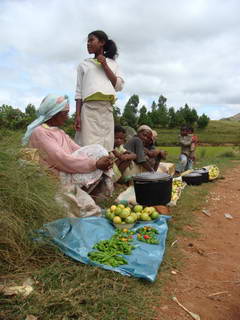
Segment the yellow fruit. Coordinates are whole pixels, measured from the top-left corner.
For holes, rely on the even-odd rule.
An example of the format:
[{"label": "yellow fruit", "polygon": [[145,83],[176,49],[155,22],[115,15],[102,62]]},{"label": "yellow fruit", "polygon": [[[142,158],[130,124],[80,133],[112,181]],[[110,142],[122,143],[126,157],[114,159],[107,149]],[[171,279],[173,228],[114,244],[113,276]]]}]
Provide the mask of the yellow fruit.
[{"label": "yellow fruit", "polygon": [[135,222],[134,217],[130,215],[131,216],[128,216],[125,220],[125,221],[127,224],[131,224]]},{"label": "yellow fruit", "polygon": [[138,218],[137,214],[134,212],[133,211],[130,215],[131,218],[132,216],[135,222]]},{"label": "yellow fruit", "polygon": [[137,215],[137,219],[140,220],[141,218],[141,212],[137,212],[136,215]]},{"label": "yellow fruit", "polygon": [[121,224],[122,223],[122,219],[118,216],[116,216],[113,218],[113,222],[117,224]]},{"label": "yellow fruit", "polygon": [[141,220],[146,221],[150,220],[149,219],[149,216],[147,212],[143,212],[141,215]]},{"label": "yellow fruit", "polygon": [[143,211],[144,213],[151,214],[152,212],[152,211],[151,207],[145,207]]},{"label": "yellow fruit", "polygon": [[114,209],[114,214],[117,215],[121,216],[122,208],[116,207],[115,211]]},{"label": "yellow fruit", "polygon": [[115,211],[117,207],[114,205],[113,204],[110,208],[111,211],[114,212],[115,212]]},{"label": "yellow fruit", "polygon": [[130,214],[129,210],[126,209],[128,208],[124,208],[124,210],[123,208],[120,214],[120,217],[123,218],[127,218]]},{"label": "yellow fruit", "polygon": [[124,209],[126,207],[122,204],[120,204],[119,203],[118,208]]},{"label": "yellow fruit", "polygon": [[140,212],[144,209],[143,208],[141,205],[135,205],[134,208],[134,212],[137,212],[135,213]]}]

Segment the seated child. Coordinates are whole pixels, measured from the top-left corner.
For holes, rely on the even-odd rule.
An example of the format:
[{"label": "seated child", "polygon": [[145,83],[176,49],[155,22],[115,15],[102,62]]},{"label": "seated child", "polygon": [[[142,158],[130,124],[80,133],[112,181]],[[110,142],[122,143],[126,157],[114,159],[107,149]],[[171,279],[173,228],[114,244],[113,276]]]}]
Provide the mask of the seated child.
[{"label": "seated child", "polygon": [[[116,180],[119,180],[122,176],[124,181],[124,172],[125,172],[127,168],[131,167],[132,163],[132,161],[136,159],[136,155],[133,153],[126,150],[123,145],[124,145],[126,138],[126,133],[124,128],[119,125],[116,125],[114,131],[114,149],[111,153],[116,157],[115,164],[119,170],[121,174]],[[117,175],[116,169],[115,167],[115,172]]]},{"label": "seated child", "polygon": [[[136,154],[136,159],[134,160],[135,164],[134,173],[132,174],[135,174],[146,171],[155,171],[154,169],[154,165],[151,160],[150,157],[154,158],[153,153],[148,149],[150,144],[152,143],[152,131],[150,127],[144,125],[138,128],[137,135],[136,135],[129,140],[124,146],[127,150]],[[155,150],[155,156],[159,154],[159,150]]]},{"label": "seated child", "polygon": [[149,127],[145,125],[138,127],[138,130],[140,130],[144,127],[149,130],[151,130],[152,134],[152,135],[148,142],[146,143],[145,144],[145,154],[148,156],[149,160],[153,167],[154,171],[157,171],[161,160],[165,160],[167,155],[167,152],[163,150],[160,150],[156,149],[155,145],[157,136],[157,132]]}]

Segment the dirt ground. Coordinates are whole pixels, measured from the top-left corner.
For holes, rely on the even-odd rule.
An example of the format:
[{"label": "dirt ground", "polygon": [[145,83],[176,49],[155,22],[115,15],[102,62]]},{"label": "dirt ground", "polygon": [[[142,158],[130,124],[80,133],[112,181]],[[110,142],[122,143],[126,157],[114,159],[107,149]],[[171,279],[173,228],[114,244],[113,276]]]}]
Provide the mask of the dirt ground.
[{"label": "dirt ground", "polygon": [[[208,216],[201,211],[195,213],[198,217],[198,226],[196,229],[200,234],[199,239],[193,239],[179,238],[177,244],[180,247],[186,258],[184,267],[180,271],[176,270],[172,270],[171,275],[171,280],[165,286],[164,298],[162,298],[158,308],[159,314],[157,320],[182,320],[195,319],[170,299],[173,296],[177,297],[178,301],[192,312],[199,315],[201,320],[240,320],[240,213],[240,167],[238,163],[238,166],[225,172],[224,175],[225,179],[216,181],[209,194],[204,208],[210,216]],[[225,218],[225,214],[230,214],[232,219]]]}]

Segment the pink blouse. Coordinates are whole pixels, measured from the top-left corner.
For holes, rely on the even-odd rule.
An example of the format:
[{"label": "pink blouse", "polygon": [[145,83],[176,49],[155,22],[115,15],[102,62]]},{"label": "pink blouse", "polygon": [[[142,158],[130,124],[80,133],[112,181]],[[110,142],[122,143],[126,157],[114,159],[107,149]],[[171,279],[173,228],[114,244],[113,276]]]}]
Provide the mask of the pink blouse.
[{"label": "pink blouse", "polygon": [[51,169],[52,169],[56,172],[62,171],[68,173],[88,173],[96,170],[96,160],[90,158],[86,155],[82,155],[76,156],[72,155],[73,152],[81,148],[62,130],[56,127],[49,127],[42,125],[35,128],[32,133],[29,142],[29,147],[38,149],[40,154],[41,161]]}]

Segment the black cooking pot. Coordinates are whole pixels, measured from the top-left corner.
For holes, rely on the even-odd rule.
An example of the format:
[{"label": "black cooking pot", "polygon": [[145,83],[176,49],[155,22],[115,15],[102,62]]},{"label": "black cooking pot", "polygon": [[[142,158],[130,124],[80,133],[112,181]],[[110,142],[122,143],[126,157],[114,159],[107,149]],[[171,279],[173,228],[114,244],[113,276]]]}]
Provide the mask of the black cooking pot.
[{"label": "black cooking pot", "polygon": [[203,180],[202,182],[202,175],[200,173],[192,172],[188,174],[187,174],[183,176],[182,175],[182,180],[188,184],[189,185],[198,185],[202,184]]},{"label": "black cooking pot", "polygon": [[145,172],[134,176],[133,177],[135,194],[137,203],[147,206],[164,205],[170,202],[172,193],[172,177],[166,173],[150,172]]},{"label": "black cooking pot", "polygon": [[203,168],[204,169],[198,169],[193,171],[194,173],[198,173],[202,175],[202,182],[209,182],[209,174],[208,170]]}]

